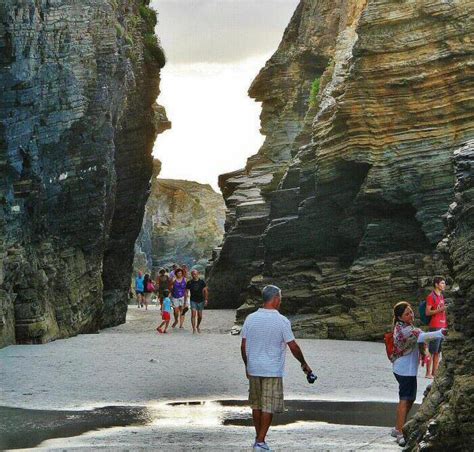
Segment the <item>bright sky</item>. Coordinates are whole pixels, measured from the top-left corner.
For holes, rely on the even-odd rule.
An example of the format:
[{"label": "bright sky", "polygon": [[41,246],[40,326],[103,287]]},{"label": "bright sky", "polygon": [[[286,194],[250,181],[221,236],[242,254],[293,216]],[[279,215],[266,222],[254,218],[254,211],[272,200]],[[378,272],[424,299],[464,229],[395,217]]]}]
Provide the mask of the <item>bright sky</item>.
[{"label": "bright sky", "polygon": [[162,71],[161,93],[158,102],[165,107],[169,118],[173,123],[172,129],[159,136],[154,149],[154,155],[162,161],[161,178],[187,179],[210,184],[217,190],[217,178],[219,174],[242,168],[249,156],[256,153],[264,138],[259,132],[259,116],[262,106],[248,97],[247,92],[252,81],[279,44],[284,30],[299,0],[152,0],[152,6],[159,12],[159,23],[156,29],[166,53],[168,63]]}]

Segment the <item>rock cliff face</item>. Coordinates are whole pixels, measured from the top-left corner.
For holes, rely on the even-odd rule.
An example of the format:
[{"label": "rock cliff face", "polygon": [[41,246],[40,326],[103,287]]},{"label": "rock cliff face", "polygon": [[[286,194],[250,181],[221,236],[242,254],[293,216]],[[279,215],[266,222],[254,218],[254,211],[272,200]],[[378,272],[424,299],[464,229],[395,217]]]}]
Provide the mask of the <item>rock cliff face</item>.
[{"label": "rock cliff face", "polygon": [[[225,208],[222,196],[214,191],[210,186],[191,181],[161,179],[153,178],[151,193],[146,206],[145,215],[141,232],[137,240],[134,266],[136,270],[149,270],[154,272],[163,266],[168,266],[172,263],[186,264],[190,267],[197,267],[200,271],[204,271],[213,250],[222,240],[224,226]],[[155,167],[160,168],[159,162],[155,161]]]},{"label": "rock cliff face", "polygon": [[250,158],[245,169],[221,176],[220,181],[228,209],[225,240],[211,270],[209,283],[212,303],[227,307],[240,307],[237,319],[241,321],[259,302],[261,288],[268,283],[280,285],[284,294],[283,312],[292,316],[294,328],[299,336],[346,339],[379,339],[390,323],[391,308],[395,302],[406,299],[417,303],[435,274],[447,274],[448,268],[436,245],[444,236],[443,216],[454,199],[455,175],[452,162],[452,153],[473,138],[472,67],[473,4],[461,1],[356,1],[302,0],[299,5],[277,50],[251,86],[250,95],[263,103],[261,119],[266,141],[257,155]]},{"label": "rock cliff face", "polygon": [[143,0],[55,0],[51,1],[3,0],[0,5],[0,218],[0,345],[15,343],[38,343],[83,332],[92,332],[124,321],[135,238],[139,233],[152,170],[151,149],[157,133],[169,126],[163,109],[154,103],[159,91],[159,72],[164,63],[164,56],[154,35],[156,17]]},{"label": "rock cliff face", "polygon": [[454,163],[456,178],[454,202],[450,205],[447,217],[447,236],[437,247],[445,255],[450,271],[456,282],[454,303],[448,307],[454,321],[450,329],[449,339],[443,346],[443,361],[429,395],[416,415],[406,426],[406,432],[409,438],[408,449],[413,450],[466,451],[471,450],[474,443],[474,322],[472,301],[474,296],[474,140],[454,152]]}]

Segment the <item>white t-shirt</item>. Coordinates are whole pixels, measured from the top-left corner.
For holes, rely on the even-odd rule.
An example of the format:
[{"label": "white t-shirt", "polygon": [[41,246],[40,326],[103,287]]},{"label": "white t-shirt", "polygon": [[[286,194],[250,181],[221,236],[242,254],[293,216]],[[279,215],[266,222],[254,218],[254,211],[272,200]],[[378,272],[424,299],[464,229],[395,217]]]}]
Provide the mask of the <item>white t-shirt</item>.
[{"label": "white t-shirt", "polygon": [[287,344],[295,339],[291,327],[290,321],[276,310],[260,308],[257,312],[250,314],[245,321],[241,333],[242,338],[246,340],[247,370],[248,374],[252,376],[271,377],[283,377]]},{"label": "white t-shirt", "polygon": [[[412,352],[406,355],[400,357],[393,362],[393,372],[398,375],[403,376],[416,376],[418,372],[419,360],[419,350],[417,345]],[[436,331],[427,333],[423,332],[419,334],[417,342],[420,343],[435,339],[444,338],[441,330]]]}]

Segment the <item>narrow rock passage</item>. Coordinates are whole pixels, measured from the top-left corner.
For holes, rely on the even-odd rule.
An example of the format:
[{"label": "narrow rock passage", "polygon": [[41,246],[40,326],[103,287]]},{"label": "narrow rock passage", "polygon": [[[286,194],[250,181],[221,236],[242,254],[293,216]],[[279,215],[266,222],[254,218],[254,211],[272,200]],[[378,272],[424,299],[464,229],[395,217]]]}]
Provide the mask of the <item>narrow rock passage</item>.
[{"label": "narrow rock passage", "polygon": [[[247,395],[247,384],[240,359],[240,338],[229,335],[234,319],[234,311],[205,311],[202,334],[192,336],[188,317],[185,330],[173,330],[171,334],[160,336],[154,331],[159,313],[154,306],[147,311],[130,306],[126,324],[92,335],[84,335],[39,346],[16,345],[0,350],[2,391],[1,405],[38,409],[72,410],[114,405],[143,406],[155,411],[167,401],[245,399]],[[373,343],[314,340],[298,340],[319,378],[315,385],[308,385],[295,360],[288,357],[285,390],[288,399],[336,400],[372,400],[396,402],[397,387],[382,345]],[[41,445],[50,448],[68,448],[111,447],[115,449],[162,448],[181,451],[186,446],[194,450],[218,450],[223,442],[232,450],[246,450],[252,441],[253,430],[246,426],[206,425],[202,418],[185,417],[180,423],[172,415],[168,421],[160,415],[145,426],[118,427],[91,432],[74,438],[52,440]],[[385,427],[349,426],[307,422],[273,428],[268,440],[276,450],[354,449],[360,447],[366,450],[398,449]],[[428,380],[419,379],[419,400]]]}]

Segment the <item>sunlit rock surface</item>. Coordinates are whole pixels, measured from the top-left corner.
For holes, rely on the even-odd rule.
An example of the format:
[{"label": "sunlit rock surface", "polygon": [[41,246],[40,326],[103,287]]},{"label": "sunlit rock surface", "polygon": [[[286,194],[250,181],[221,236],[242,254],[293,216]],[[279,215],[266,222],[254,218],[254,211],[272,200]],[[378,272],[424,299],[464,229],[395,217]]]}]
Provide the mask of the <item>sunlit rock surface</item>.
[{"label": "sunlit rock surface", "polygon": [[[237,318],[241,322],[260,300],[260,289],[270,282],[281,287],[284,295],[283,312],[292,316],[293,326],[299,336],[348,339],[379,339],[390,326],[392,305],[404,299],[417,303],[425,294],[435,274],[448,274],[447,264],[436,247],[444,235],[443,216],[454,199],[455,175],[452,154],[474,136],[472,103],[473,81],[472,42],[474,5],[470,2],[321,1],[303,0],[299,5],[277,50],[250,87],[250,95],[263,103],[261,121],[266,140],[258,154],[250,158],[245,169],[221,176],[220,181],[228,209],[225,238],[220,253],[214,260],[209,283],[213,305],[239,308]],[[319,78],[319,89],[310,101],[311,84]]]},{"label": "sunlit rock surface", "polygon": [[0,320],[0,345],[18,342],[39,343],[124,322],[134,243],[140,229],[152,171],[152,146],[158,132],[169,126],[164,109],[154,103],[159,91],[159,71],[163,63],[158,46],[153,46],[153,18],[140,0],[88,0],[24,1],[3,0],[0,5]]},{"label": "sunlit rock surface", "polygon": [[[145,215],[141,232],[137,240],[134,265],[135,270],[148,270],[154,273],[164,266],[169,267],[172,263],[185,264],[190,268],[195,267],[201,271],[205,270],[213,249],[221,243],[224,230],[225,206],[221,194],[216,193],[210,185],[200,184],[195,181],[163,179],[153,178],[151,193],[146,206]],[[158,175],[160,164],[155,159],[155,174]]]}]

